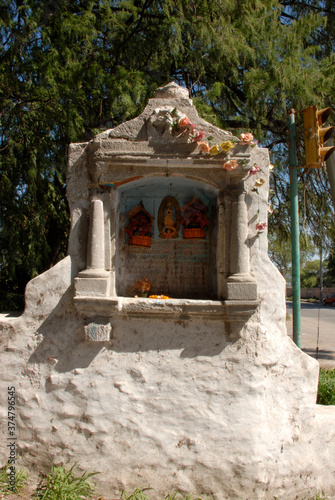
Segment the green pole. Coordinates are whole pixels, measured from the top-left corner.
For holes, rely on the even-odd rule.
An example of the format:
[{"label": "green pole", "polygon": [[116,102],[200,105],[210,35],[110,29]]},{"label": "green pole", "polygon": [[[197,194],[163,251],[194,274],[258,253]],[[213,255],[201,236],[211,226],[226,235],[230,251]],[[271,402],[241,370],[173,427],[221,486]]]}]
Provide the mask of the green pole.
[{"label": "green pole", "polygon": [[295,119],[295,112],[292,108],[288,113],[289,119],[288,123],[289,131],[289,156],[290,178],[290,202],[291,224],[292,258],[292,282],[293,304],[293,340],[298,347],[301,348],[301,316],[300,299],[301,295],[300,288],[300,261],[299,238],[299,224],[298,201],[298,190],[297,171],[296,148]]}]

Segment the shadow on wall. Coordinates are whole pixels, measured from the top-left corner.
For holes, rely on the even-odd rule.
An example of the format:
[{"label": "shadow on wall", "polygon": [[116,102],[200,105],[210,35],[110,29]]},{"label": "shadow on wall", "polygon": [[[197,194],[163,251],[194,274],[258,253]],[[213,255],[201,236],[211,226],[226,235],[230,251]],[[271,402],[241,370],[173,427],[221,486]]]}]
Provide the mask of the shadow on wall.
[{"label": "shadow on wall", "polygon": [[226,341],[223,321],[209,321],[198,319],[173,320],[169,319],[144,319],[121,317],[111,317],[111,340],[107,342],[93,342],[85,340],[84,331],[84,321],[74,308],[73,301],[74,291],[72,285],[62,297],[57,306],[37,330],[44,337],[29,359],[29,363],[46,363],[52,365],[57,372],[63,373],[78,368],[87,368],[103,348],[118,353],[130,353],[154,351],[180,351],[180,358],[195,358],[199,356],[218,356],[231,342]]},{"label": "shadow on wall", "polygon": [[54,365],[55,370],[59,372],[67,372],[77,368],[87,368],[103,347],[101,344],[93,345],[88,349],[84,341],[84,332],[82,322],[73,305],[74,289],[72,285],[63,295],[58,304],[36,331],[44,337],[29,359],[29,363],[44,363]]}]

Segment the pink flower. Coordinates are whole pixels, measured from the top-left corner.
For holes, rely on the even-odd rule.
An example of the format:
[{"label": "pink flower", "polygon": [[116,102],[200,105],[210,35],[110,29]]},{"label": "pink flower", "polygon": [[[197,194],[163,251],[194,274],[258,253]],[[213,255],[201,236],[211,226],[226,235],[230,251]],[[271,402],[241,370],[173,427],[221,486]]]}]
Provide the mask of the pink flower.
[{"label": "pink flower", "polygon": [[260,231],[258,232],[263,232],[266,227],[267,227],[267,224],[264,222],[260,222],[262,223],[256,223],[256,230]]},{"label": "pink flower", "polygon": [[191,125],[189,119],[186,117],[182,118],[181,117],[178,121],[178,127],[182,128],[186,128],[187,126]]},{"label": "pink flower", "polygon": [[198,142],[205,138],[205,133],[204,131],[200,131],[198,132],[197,132],[194,138],[194,142]]},{"label": "pink flower", "polygon": [[233,170],[237,168],[238,164],[236,160],[232,160],[228,162],[226,162],[223,166],[223,168],[228,171]]},{"label": "pink flower", "polygon": [[187,127],[191,132],[193,134],[195,131],[196,126],[194,124],[190,123],[189,123]]},{"label": "pink flower", "polygon": [[249,175],[254,175],[261,170],[261,167],[257,165],[254,165],[249,171]]},{"label": "pink flower", "polygon": [[199,148],[202,153],[208,153],[210,148],[208,143],[206,142],[198,142],[198,144]]},{"label": "pink flower", "polygon": [[250,133],[244,133],[240,134],[240,142],[243,144],[251,144],[254,138],[252,134]]}]

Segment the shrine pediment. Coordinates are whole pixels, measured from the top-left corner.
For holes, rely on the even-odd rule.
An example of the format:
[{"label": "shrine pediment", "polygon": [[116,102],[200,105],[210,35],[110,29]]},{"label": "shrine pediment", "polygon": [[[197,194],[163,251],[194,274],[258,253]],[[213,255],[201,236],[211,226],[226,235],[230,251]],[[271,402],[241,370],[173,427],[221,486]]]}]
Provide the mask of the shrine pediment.
[{"label": "shrine pediment", "polygon": [[[75,305],[81,313],[93,318],[95,310],[108,316],[112,310],[114,315],[122,314],[149,315],[162,314],[169,318],[187,314],[205,317],[222,318],[226,324],[226,331],[234,336],[257,307],[257,284],[251,273],[248,243],[248,211],[244,181],[248,179],[252,164],[253,138],[249,133],[239,139],[200,118],[185,88],[172,83],[156,91],[139,117],[97,135],[93,141],[85,145],[81,157],[82,164],[89,177],[87,192],[89,226],[85,267],[75,279]],[[135,297],[141,288],[151,292],[153,298]],[[156,297],[168,297],[169,302],[157,309]]]},{"label": "shrine pediment", "polygon": [[150,99],[144,110],[139,116],[120,125],[112,129],[107,130],[99,134],[95,137],[94,141],[102,141],[108,139],[124,139],[130,141],[140,141],[165,140],[188,143],[193,141],[187,134],[181,134],[181,131],[177,132],[176,127],[178,120],[187,118],[197,131],[203,130],[206,136],[212,137],[214,141],[220,142],[234,137],[231,133],[220,129],[200,118],[194,105],[192,100],[188,97],[188,90],[182,87],[178,86],[174,81],[169,84],[156,90],[154,98]]}]

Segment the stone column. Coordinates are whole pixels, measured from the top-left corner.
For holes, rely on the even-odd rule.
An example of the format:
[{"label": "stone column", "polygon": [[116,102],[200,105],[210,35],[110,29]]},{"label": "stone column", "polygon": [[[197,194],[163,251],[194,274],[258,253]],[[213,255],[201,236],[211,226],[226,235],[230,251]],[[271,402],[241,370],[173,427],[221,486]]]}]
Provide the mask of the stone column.
[{"label": "stone column", "polygon": [[99,196],[95,195],[91,201],[90,219],[88,243],[87,260],[87,270],[105,271],[105,249],[104,226],[104,213],[103,202]]},{"label": "stone column", "polygon": [[116,189],[113,189],[110,194],[110,217],[111,221],[110,228],[110,253],[109,257],[110,265],[110,275],[111,279],[110,288],[110,294],[112,297],[116,297],[116,243],[117,223],[117,219],[119,214],[118,205],[118,194]]},{"label": "stone column", "polygon": [[230,254],[229,277],[227,281],[227,290],[228,300],[257,300],[257,288],[255,280],[250,276],[248,237],[248,217],[247,208],[245,200],[245,196],[244,183],[242,182],[230,188],[230,194],[232,198],[231,211],[230,242]]},{"label": "stone column", "polygon": [[78,276],[75,280],[75,286],[76,296],[109,296],[110,288],[110,273],[105,268],[105,261],[104,210],[103,201],[100,194],[96,194],[92,196],[91,201],[89,228],[87,256],[87,262],[86,269],[80,272]]},{"label": "stone column", "polygon": [[228,222],[230,218],[230,204],[227,196],[225,196],[223,192],[218,193],[217,206],[218,215],[217,220],[218,227],[217,242],[217,253],[216,257],[217,263],[217,296],[220,301],[226,297],[226,284],[229,260],[229,251],[227,254],[227,247],[230,241],[229,236],[227,232]]}]

